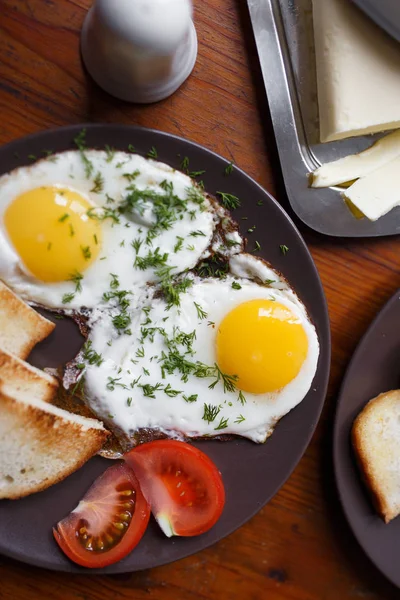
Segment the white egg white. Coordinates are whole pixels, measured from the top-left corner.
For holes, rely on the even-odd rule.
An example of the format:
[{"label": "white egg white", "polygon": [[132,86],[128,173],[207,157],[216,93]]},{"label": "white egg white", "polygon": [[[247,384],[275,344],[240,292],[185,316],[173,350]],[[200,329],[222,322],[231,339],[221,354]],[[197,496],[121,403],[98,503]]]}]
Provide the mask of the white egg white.
[{"label": "white egg white", "polygon": [[[101,366],[86,361],[85,392],[90,407],[117,432],[131,438],[141,429],[160,430],[171,437],[215,436],[221,434],[236,434],[260,443],[265,441],[280,418],[300,403],[309,390],[316,371],[319,353],[319,345],[316,332],[302,303],[281,276],[261,261],[249,255],[243,254],[231,259],[231,273],[223,280],[213,278],[201,279],[194,277],[192,286],[180,296],[180,306],[167,307],[165,300],[157,295],[157,287],[150,291],[150,297],[144,298],[142,307],[132,313],[132,336],[116,335],[110,315],[98,313],[93,315],[89,342],[91,350],[101,357]],[[302,323],[308,339],[308,354],[297,377],[278,392],[257,395],[245,392],[241,396],[238,390],[227,391],[215,368],[216,358],[216,335],[221,321],[235,306],[253,299],[273,299],[290,308]],[[173,351],[191,363],[198,362],[209,367],[209,373],[199,368],[195,374],[193,370],[186,377],[177,369],[167,372]],[[240,283],[240,289],[232,288],[232,282]],[[269,282],[267,286],[259,285],[264,280]],[[210,410],[217,413],[214,417]]]},{"label": "white egg white", "polygon": [[[96,307],[102,302],[103,294],[109,289],[113,274],[118,278],[120,290],[128,290],[131,297],[148,282],[159,281],[158,267],[139,268],[134,261],[156,253],[167,256],[164,267],[171,267],[171,274],[175,275],[194,266],[210,244],[215,228],[223,213],[193,186],[193,181],[187,176],[162,163],[146,159],[136,154],[116,152],[112,155],[103,151],[89,150],[84,154],[93,168],[89,178],[79,151],[68,151],[39,161],[31,166],[19,168],[0,178],[0,278],[24,299],[53,308],[75,309]],[[117,210],[118,224],[111,217],[101,220],[103,239],[102,247],[98,258],[83,272],[82,289],[77,291],[72,281],[53,283],[41,282],[28,273],[7,235],[2,218],[8,205],[21,194],[37,187],[55,185],[70,188],[78,192],[95,207],[100,207],[95,211],[101,219],[105,216],[104,209]],[[123,205],[132,185],[137,190],[147,190],[163,195],[167,194],[166,184],[172,186],[173,194],[186,202],[185,209],[175,215],[168,227],[159,229],[153,240],[147,237],[155,222],[155,216],[151,200],[140,201],[133,211],[118,214],[118,208]],[[103,183],[101,189],[95,192],[94,179],[100,172]],[[63,304],[63,296],[76,292],[68,304]],[[136,249],[131,245],[136,242]]]}]

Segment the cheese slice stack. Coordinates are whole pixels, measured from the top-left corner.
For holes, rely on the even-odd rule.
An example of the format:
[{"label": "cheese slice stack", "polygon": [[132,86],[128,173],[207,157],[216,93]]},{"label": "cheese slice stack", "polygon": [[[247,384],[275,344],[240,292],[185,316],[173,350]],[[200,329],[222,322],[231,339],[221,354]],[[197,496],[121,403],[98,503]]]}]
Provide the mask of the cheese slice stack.
[{"label": "cheese slice stack", "polygon": [[400,44],[393,40],[348,0],[313,0],[313,14],[320,126],[321,143],[364,134],[379,132],[400,127]]}]

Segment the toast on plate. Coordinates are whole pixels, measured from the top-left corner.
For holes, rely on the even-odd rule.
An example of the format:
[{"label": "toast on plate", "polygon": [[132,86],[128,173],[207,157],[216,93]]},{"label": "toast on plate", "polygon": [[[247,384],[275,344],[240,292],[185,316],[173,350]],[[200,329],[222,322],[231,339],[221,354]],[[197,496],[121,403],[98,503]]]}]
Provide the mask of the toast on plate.
[{"label": "toast on plate", "polygon": [[374,506],[383,519],[387,523],[400,514],[400,390],[393,390],[381,394],[369,401],[354,422],[352,429],[352,442],[363,478],[371,494]]},{"label": "toast on plate", "polygon": [[1,349],[0,346],[0,382],[4,383],[18,393],[23,393],[30,394],[34,397],[45,402],[51,402],[58,388],[58,382],[56,378],[20,359],[12,354]]},{"label": "toast on plate", "polygon": [[109,434],[100,421],[75,415],[40,400],[26,389],[17,390],[14,385],[0,382],[0,498],[16,499],[43,490],[65,478],[80,467],[90,458],[99,451]]},{"label": "toast on plate", "polygon": [[23,360],[28,356],[35,345],[47,337],[53,330],[55,326],[52,322],[46,319],[29,306],[8,288],[4,283],[0,281],[0,348],[12,353]]}]

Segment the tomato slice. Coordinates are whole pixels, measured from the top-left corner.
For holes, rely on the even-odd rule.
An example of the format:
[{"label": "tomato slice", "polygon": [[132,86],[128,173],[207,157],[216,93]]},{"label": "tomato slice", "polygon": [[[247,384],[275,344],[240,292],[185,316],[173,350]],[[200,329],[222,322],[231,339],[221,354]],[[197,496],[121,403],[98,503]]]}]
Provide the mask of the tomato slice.
[{"label": "tomato slice", "polygon": [[107,469],[93,484],[75,509],[65,518],[59,522],[53,532],[55,538],[62,551],[74,562],[82,566],[90,568],[101,568],[117,562],[131,552],[141,539],[146,529],[150,515],[150,508],[141,491],[140,486],[132,470],[124,463],[120,463]]},{"label": "tomato slice", "polygon": [[225,493],[221,475],[216,466],[208,456],[190,444],[172,440],[156,440],[136,447],[124,456],[126,463],[133,468],[139,480],[144,495],[151,507],[152,512],[166,535],[192,536],[201,534],[209,530],[216,522],[222,513],[225,502]]}]

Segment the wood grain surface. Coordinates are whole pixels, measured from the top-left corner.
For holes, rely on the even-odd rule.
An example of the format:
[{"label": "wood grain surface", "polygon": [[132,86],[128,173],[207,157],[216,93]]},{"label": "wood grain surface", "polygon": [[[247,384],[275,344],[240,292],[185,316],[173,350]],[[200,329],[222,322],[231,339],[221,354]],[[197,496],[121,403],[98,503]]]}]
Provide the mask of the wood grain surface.
[{"label": "wood grain surface", "polygon": [[[332,426],[337,393],[345,368],[358,341],[378,310],[400,285],[399,261],[400,242],[398,238],[355,240],[339,240],[323,237],[308,230],[295,220],[304,236],[319,270],[327,296],[332,326],[333,359],[329,392],[322,418],[306,454],[286,484],[270,503],[238,531],[209,549],[175,564],[136,574],[120,576],[73,576],[48,572],[0,557],[0,598],[10,600],[42,599],[97,600],[108,598],[129,599],[234,600],[270,598],[280,600],[395,599],[400,595],[372,566],[355,541],[343,517],[335,489],[332,465]],[[79,55],[79,32],[91,0],[0,0],[0,144],[39,130],[82,122],[120,122],[156,128],[191,139],[229,158],[272,193],[291,214],[284,192],[276,149],[245,0],[195,0],[195,20],[199,41],[199,55],[193,74],[174,96],[156,105],[134,106],[113,99],[94,85],[84,72]]]}]

